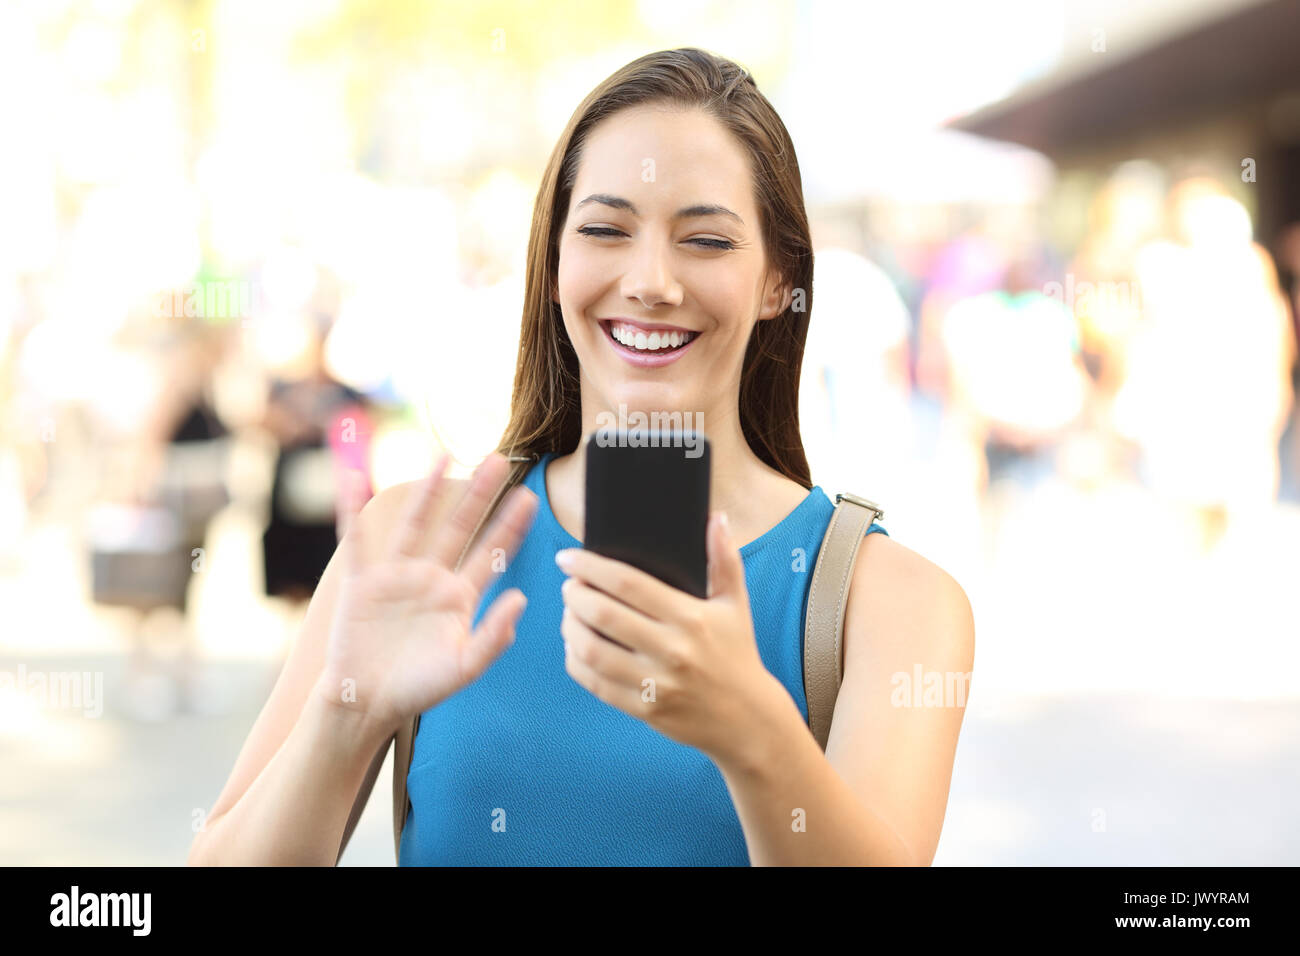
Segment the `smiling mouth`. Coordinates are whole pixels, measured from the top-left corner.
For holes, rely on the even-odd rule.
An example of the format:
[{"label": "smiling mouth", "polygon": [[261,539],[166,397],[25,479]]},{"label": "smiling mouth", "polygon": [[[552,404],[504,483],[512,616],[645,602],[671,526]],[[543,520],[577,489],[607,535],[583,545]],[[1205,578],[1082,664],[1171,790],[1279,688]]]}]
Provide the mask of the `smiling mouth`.
[{"label": "smiling mouth", "polygon": [[643,355],[666,355],[679,351],[692,342],[701,333],[690,331],[661,329],[649,333],[635,326],[615,320],[605,320],[600,322],[608,338],[625,349]]}]

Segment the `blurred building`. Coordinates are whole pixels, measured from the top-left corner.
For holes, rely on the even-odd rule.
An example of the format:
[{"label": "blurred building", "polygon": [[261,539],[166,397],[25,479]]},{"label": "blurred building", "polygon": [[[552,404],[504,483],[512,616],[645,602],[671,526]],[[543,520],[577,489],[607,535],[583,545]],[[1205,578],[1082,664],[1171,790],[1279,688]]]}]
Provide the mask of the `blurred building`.
[{"label": "blurred building", "polygon": [[1105,31],[1109,20],[1101,15],[1074,25],[1074,42],[1056,70],[999,101],[949,123],[952,128],[1030,147],[1054,160],[1065,187],[1103,180],[1113,167],[1136,156],[1149,160],[1175,174],[1207,174],[1227,184],[1252,213],[1257,239],[1271,251],[1286,225],[1300,220],[1300,4],[1293,0],[1218,0],[1186,4],[1200,14],[1198,19],[1157,20],[1141,31]]},{"label": "blurred building", "polygon": [[[1280,482],[1283,497],[1295,496],[1300,468],[1300,361],[1300,326],[1296,319],[1300,288],[1300,124],[1300,3],[1290,0],[1196,0],[1178,8],[1157,1],[1143,21],[1119,21],[1095,9],[1065,25],[1068,52],[1056,69],[1013,94],[950,123],[958,130],[1031,148],[1051,159],[1059,174],[1048,217],[1054,243],[1077,253],[1061,284],[1079,319],[1089,368],[1097,383],[1092,418],[1110,422],[1144,447],[1146,476],[1157,486],[1202,505],[1231,500],[1266,502]],[[1070,286],[1087,285],[1086,301],[1074,303]]]}]

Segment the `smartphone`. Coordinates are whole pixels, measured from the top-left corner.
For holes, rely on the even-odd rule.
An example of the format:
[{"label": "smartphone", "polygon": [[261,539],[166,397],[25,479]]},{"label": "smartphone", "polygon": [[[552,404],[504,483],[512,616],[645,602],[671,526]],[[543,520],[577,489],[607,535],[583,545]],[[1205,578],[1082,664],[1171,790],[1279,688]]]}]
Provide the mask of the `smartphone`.
[{"label": "smartphone", "polygon": [[607,427],[595,431],[587,438],[584,531],[583,548],[636,567],[695,597],[708,597],[706,534],[710,493],[711,463],[709,440],[699,431],[678,429],[629,431]]}]

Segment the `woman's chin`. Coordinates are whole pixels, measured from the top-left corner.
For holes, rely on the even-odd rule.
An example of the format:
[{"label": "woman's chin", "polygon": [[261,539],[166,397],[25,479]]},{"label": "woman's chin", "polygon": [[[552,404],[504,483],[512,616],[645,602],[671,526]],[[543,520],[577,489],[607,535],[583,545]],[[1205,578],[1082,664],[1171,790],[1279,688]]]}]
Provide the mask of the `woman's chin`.
[{"label": "woman's chin", "polygon": [[616,384],[605,393],[608,397],[603,407],[618,415],[621,406],[629,416],[635,412],[682,412],[698,410],[698,404],[685,389],[675,383],[664,382]]}]

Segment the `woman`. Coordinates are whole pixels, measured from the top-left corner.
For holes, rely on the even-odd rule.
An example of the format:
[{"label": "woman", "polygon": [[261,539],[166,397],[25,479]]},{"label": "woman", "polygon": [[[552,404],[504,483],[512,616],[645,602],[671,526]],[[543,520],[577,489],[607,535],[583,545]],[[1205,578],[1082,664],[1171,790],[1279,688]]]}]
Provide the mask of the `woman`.
[{"label": "woman", "polygon": [[199,319],[191,319],[166,333],[158,363],[161,371],[156,394],[134,436],[129,467],[121,470],[128,476],[132,506],[125,510],[111,504],[98,514],[133,515],[131,545],[126,551],[91,543],[95,601],[132,607],[139,612],[131,637],[131,651],[127,658],[122,700],[130,715],[147,722],[163,719],[178,709],[202,713],[221,706],[204,677],[201,649],[194,627],[191,590],[202,567],[211,522],[231,502],[225,474],[230,451],[230,433],[216,410],[214,379],[231,343],[226,332]]},{"label": "woman", "polygon": [[[190,855],[190,863],[334,863],[373,782],[389,738],[411,715],[422,714],[408,781],[411,799],[400,863],[929,864],[938,843],[963,706],[918,706],[899,684],[921,671],[968,675],[974,628],[965,593],[944,571],[881,534],[869,534],[859,552],[845,623],[845,675],[825,755],[804,723],[799,624],[811,567],[833,506],[810,479],[797,428],[797,386],[812,283],[812,258],[797,164],[786,129],[743,69],[700,50],[651,53],[616,72],[586,99],[561,137],[541,185],[533,226],[512,418],[499,446],[461,490],[442,477],[445,457],[427,479],[379,493],[352,522],[308,609],[302,636]],[[712,498],[709,531],[711,597],[699,600],[580,548],[584,433],[620,402],[630,409],[698,410],[713,446]],[[654,368],[635,363],[633,349],[657,344],[634,334],[631,349],[612,341],[609,319],[631,326],[677,329],[678,357]],[[501,506],[457,574],[453,563],[508,472],[507,457],[539,459]],[[656,675],[656,702],[643,704],[641,678]],[[553,560],[564,549],[573,557],[568,583]]]},{"label": "woman", "polygon": [[[265,594],[298,605],[311,597],[338,543],[335,471],[342,471],[343,453],[353,451],[363,462],[368,452],[369,423],[362,394],[335,380],[325,365],[323,334],[312,334],[300,374],[272,380],[264,423],[279,445],[273,471],[268,522],[262,537]],[[350,442],[338,440],[346,428]]]}]

